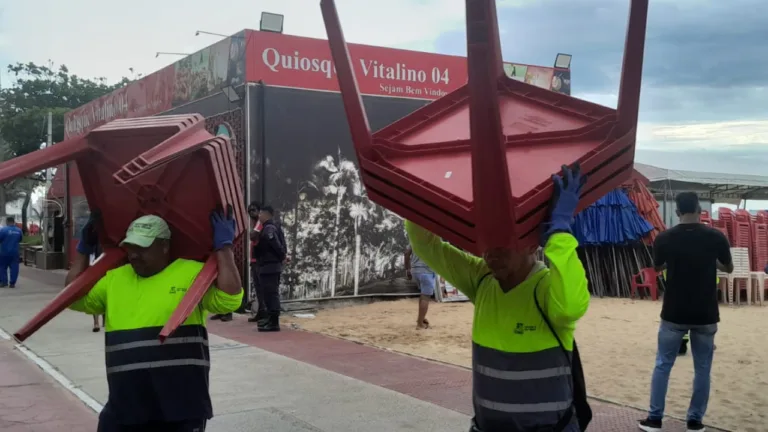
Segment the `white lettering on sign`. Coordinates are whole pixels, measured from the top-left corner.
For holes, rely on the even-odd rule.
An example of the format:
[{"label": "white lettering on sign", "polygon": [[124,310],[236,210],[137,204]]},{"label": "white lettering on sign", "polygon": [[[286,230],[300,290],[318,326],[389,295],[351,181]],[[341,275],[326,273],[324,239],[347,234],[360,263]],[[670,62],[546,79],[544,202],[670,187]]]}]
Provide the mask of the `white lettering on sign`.
[{"label": "white lettering on sign", "polygon": [[301,56],[299,52],[295,51],[292,55],[287,55],[281,54],[276,48],[266,48],[262,54],[263,63],[273,72],[278,72],[282,69],[289,70],[298,70],[308,72],[320,73],[324,74],[329,80],[335,71],[330,60],[325,59],[311,58]]},{"label": "white lettering on sign", "polygon": [[[450,84],[450,74],[447,68],[434,67],[430,70],[426,70],[409,67],[404,63],[387,64],[376,60],[368,60],[360,58],[359,62],[363,76],[384,80],[423,84],[431,81],[432,84],[446,85]],[[303,56],[299,51],[295,51],[291,54],[283,54],[275,48],[266,48],[262,53],[262,60],[265,66],[273,72],[278,73],[282,70],[292,70],[323,74],[328,80],[337,72],[331,60]],[[393,93],[413,93],[414,88],[404,88]],[[427,89],[414,89],[429,94],[441,91]]]},{"label": "white lettering on sign", "polygon": [[128,101],[127,96],[123,91],[121,93],[108,97],[103,101],[97,101],[90,107],[86,107],[86,109],[71,116],[65,124],[65,132],[67,136],[76,136],[88,131],[93,127],[105,123],[114,119],[123,117],[128,114]]},{"label": "white lettering on sign", "polygon": [[427,78],[427,73],[422,70],[408,68],[406,64],[400,63],[393,65],[386,65],[375,60],[369,61],[359,59],[364,76],[372,76],[372,78],[421,83],[425,82]]},{"label": "white lettering on sign", "polygon": [[405,85],[403,86],[395,85],[379,84],[379,92],[383,94],[395,96],[419,98],[439,98],[448,94],[445,90],[423,87],[416,87]]}]

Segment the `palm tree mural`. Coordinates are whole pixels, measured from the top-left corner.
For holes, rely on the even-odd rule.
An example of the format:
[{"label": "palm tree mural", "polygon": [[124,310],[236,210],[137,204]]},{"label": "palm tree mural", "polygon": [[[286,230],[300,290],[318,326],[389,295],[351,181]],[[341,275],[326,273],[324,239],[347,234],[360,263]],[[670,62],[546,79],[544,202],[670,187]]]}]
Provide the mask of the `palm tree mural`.
[{"label": "palm tree mural", "polygon": [[338,268],[339,247],[341,224],[342,206],[345,195],[351,185],[353,191],[362,189],[357,168],[353,162],[342,157],[341,148],[337,147],[337,154],[335,159],[329,155],[315,166],[315,171],[327,175],[327,181],[322,191],[327,195],[335,195],[336,202],[335,211],[335,221],[333,226],[332,245],[332,259],[329,283],[331,297],[335,296]]},{"label": "palm tree mural", "polygon": [[337,152],[327,155],[312,165],[312,171],[307,180],[288,182],[295,196],[282,212],[282,222],[289,237],[292,262],[286,269],[282,296],[286,298],[297,299],[359,294],[369,292],[391,292],[394,278],[403,276],[402,259],[405,243],[402,221],[398,216],[376,205],[368,200],[355,163]]},{"label": "palm tree mural", "polygon": [[364,203],[360,202],[351,204],[349,212],[354,221],[355,246],[354,267],[354,295],[357,296],[359,288],[360,256],[361,240],[361,236],[359,232],[359,228],[361,220],[367,220],[368,216],[368,208]]}]

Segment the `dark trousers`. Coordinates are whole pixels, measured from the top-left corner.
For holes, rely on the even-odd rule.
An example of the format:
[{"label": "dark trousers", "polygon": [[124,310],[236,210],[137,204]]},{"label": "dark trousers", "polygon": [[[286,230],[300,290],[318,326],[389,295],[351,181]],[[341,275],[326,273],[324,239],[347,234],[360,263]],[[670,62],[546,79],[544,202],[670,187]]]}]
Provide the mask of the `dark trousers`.
[{"label": "dark trousers", "polygon": [[8,256],[2,255],[0,258],[0,285],[14,285],[16,284],[19,272],[19,255],[14,255]]},{"label": "dark trousers", "polygon": [[262,292],[265,308],[268,314],[271,315],[279,316],[281,307],[280,300],[279,286],[281,273],[277,272],[278,273],[260,273],[258,278],[259,288]]},{"label": "dark trousers", "polygon": [[259,316],[266,314],[266,308],[264,300],[264,295],[263,290],[259,281],[259,267],[257,263],[251,263],[250,267],[251,273],[251,277],[252,287],[256,300],[257,305],[257,309],[254,311],[253,306],[251,306],[251,310],[253,311]]},{"label": "dark trousers", "polygon": [[115,422],[107,415],[99,415],[98,432],[205,432],[207,420],[190,420],[179,422],[161,422],[138,425],[120,425]]}]

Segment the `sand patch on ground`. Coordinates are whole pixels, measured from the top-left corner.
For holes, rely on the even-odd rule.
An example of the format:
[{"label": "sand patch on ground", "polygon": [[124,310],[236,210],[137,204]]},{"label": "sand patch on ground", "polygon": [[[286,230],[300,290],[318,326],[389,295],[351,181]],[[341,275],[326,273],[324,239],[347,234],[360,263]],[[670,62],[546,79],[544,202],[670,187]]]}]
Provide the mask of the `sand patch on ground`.
[{"label": "sand patch on ground", "polygon": [[[593,299],[587,314],[579,323],[577,337],[585,369],[589,395],[646,409],[649,397],[650,379],[654,363],[661,302],[633,301],[625,299]],[[473,307],[470,303],[432,303],[428,317],[433,327],[427,331],[415,329],[417,303],[414,299],[322,311],[313,319],[299,319],[286,316],[286,321],[295,323],[301,328],[467,367],[471,365],[471,327]],[[712,388],[706,423],[739,432],[765,432],[768,421],[768,373],[762,361],[768,359],[768,343],[763,329],[768,327],[768,308],[752,306],[740,308],[721,307],[721,323],[716,339],[717,348],[712,373]],[[679,357],[673,370],[667,397],[667,413],[684,419],[690,398],[693,374],[692,358],[690,353],[684,357]]]}]

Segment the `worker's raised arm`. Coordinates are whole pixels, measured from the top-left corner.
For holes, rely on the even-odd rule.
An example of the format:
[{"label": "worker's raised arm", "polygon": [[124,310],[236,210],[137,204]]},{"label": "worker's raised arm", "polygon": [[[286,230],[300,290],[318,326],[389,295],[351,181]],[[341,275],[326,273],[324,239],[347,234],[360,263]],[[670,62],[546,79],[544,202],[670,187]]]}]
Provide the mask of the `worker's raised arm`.
[{"label": "worker's raised arm", "polygon": [[215,282],[214,286],[210,287],[202,299],[203,308],[208,311],[215,314],[226,314],[236,311],[241,306],[244,293],[242,286],[240,275],[231,246],[226,246],[215,252],[218,263],[218,276]]},{"label": "worker's raised arm", "polygon": [[438,236],[410,221],[406,221],[405,226],[413,253],[418,257],[437,274],[443,278],[473,301],[481,278],[489,272],[484,262],[478,257],[468,254],[441,240]]},{"label": "worker's raised arm", "polygon": [[241,277],[234,256],[232,248],[235,237],[236,227],[236,223],[232,206],[228,207],[226,215],[223,211],[216,211],[212,212],[210,218],[213,231],[213,245],[214,251],[218,264],[218,276],[216,282],[216,288],[231,296],[238,296],[242,297],[242,284]]},{"label": "worker's raised arm", "polygon": [[563,176],[553,175],[554,193],[549,222],[545,224],[543,240],[544,254],[550,265],[549,283],[542,289],[543,297],[538,297],[542,302],[547,316],[555,326],[570,326],[587,312],[590,296],[584,267],[577,254],[578,240],[571,234],[571,226],[579,200],[581,190],[587,179],[581,176],[579,167],[576,163],[573,167],[562,166]]},{"label": "worker's raised arm", "polygon": [[228,206],[226,215],[223,211],[213,211],[210,217],[213,233],[213,252],[216,258],[218,266],[218,275],[213,287],[209,288],[202,300],[202,305],[204,309],[215,314],[224,314],[233,312],[239,308],[242,302],[243,293],[241,277],[233,254],[233,243],[235,238],[236,224],[232,207]]},{"label": "worker's raised arm", "polygon": [[545,301],[547,314],[551,321],[561,326],[577,321],[585,314],[588,308],[590,297],[585,269],[577,254],[578,241],[571,233],[562,232],[551,235],[544,248],[544,254],[549,264],[550,269],[548,295]]}]

